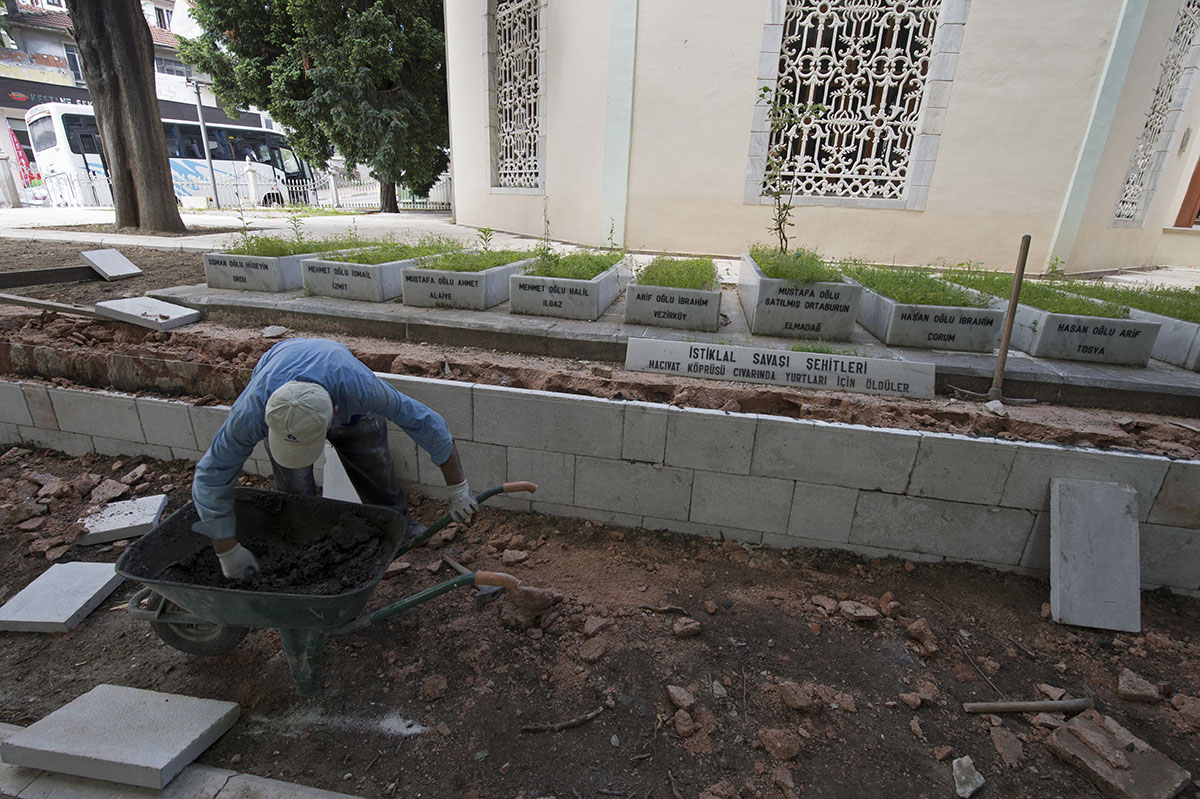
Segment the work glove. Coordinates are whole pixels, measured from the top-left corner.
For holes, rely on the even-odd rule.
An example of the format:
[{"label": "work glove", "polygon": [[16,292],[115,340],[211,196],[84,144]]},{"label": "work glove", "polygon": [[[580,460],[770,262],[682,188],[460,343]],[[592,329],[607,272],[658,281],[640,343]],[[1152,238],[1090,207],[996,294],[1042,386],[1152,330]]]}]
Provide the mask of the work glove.
[{"label": "work glove", "polygon": [[244,580],[249,578],[258,573],[260,568],[256,558],[251,552],[238,543],[231,550],[217,554],[224,576],[231,579]]},{"label": "work glove", "polygon": [[449,494],[450,514],[454,521],[462,523],[470,520],[478,508],[478,502],[473,495],[467,482],[462,482],[448,486]]}]

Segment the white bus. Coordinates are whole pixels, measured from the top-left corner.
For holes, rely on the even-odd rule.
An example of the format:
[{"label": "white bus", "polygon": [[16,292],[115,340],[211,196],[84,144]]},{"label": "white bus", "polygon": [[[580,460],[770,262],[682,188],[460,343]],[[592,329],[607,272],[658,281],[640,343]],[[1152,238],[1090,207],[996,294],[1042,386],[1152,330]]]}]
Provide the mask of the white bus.
[{"label": "white bus", "polygon": [[[310,165],[299,158],[279,133],[260,128],[207,123],[207,145],[216,179],[216,196],[222,206],[305,204],[312,202],[316,177]],[[98,129],[91,104],[45,103],[27,110],[25,118],[36,161],[52,203],[59,206],[112,206],[112,195]],[[203,206],[214,194],[202,143],[201,127],[197,122],[162,119],[177,200],[181,204]],[[183,198],[198,198],[192,203]]]}]

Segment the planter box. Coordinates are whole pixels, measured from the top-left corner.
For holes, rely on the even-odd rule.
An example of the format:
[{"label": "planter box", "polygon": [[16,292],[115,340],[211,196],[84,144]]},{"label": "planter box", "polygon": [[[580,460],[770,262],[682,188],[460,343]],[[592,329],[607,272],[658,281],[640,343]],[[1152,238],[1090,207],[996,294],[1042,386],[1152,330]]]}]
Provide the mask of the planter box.
[{"label": "planter box", "polygon": [[416,259],[407,259],[376,264],[366,264],[326,260],[318,258],[307,258],[302,262],[303,288],[311,294],[370,302],[383,302],[403,296],[403,270],[416,265]]},{"label": "planter box", "polygon": [[1185,321],[1137,309],[1130,308],[1132,318],[1140,321],[1155,322],[1161,325],[1151,355],[1155,359],[1193,371],[1200,372],[1200,324]]},{"label": "planter box", "polygon": [[1200,372],[1200,324],[1190,322],[1130,307],[1131,318],[1140,321],[1159,323],[1160,329],[1151,353],[1152,358],[1193,371]]},{"label": "planter box", "polygon": [[1005,313],[1003,309],[913,304],[903,304],[864,286],[857,321],[886,345],[977,352],[992,352],[998,344],[1002,330]]},{"label": "planter box", "polygon": [[1161,326],[1155,322],[1053,313],[1020,304],[1015,317],[1012,336],[1012,345],[1032,356],[1145,367],[1149,360]]},{"label": "planter box", "polygon": [[621,260],[590,280],[512,274],[509,278],[510,313],[596,321],[613,302],[620,291],[620,281],[618,267],[626,261]]},{"label": "planter box", "polygon": [[643,286],[631,281],[626,290],[625,323],[692,330],[713,332],[718,331],[720,320],[721,289],[703,290],[648,285]]},{"label": "planter box", "polygon": [[301,262],[306,259],[312,259],[329,253],[308,253],[277,257],[242,255],[215,252],[203,254],[206,282],[209,287],[267,292],[281,292],[300,289],[303,283]]},{"label": "planter box", "polygon": [[775,335],[836,341],[848,341],[853,332],[863,287],[853,282],[823,282],[799,284],[792,281],[768,278],[749,254],[742,254],[738,286],[739,298],[752,334],[761,335]]},{"label": "planter box", "polygon": [[524,259],[477,272],[462,272],[413,267],[403,270],[403,304],[418,307],[434,307],[479,310],[484,310],[509,299],[509,278],[534,259]]}]

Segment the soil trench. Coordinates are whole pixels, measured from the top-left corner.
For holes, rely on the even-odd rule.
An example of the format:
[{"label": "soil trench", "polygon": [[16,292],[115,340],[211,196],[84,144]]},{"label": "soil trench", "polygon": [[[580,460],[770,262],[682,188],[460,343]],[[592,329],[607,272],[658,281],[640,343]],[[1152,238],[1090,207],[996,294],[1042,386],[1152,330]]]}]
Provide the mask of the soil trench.
[{"label": "soil trench", "polygon": [[[882,427],[1146,453],[1181,459],[1200,458],[1200,422],[1190,417],[1049,405],[1007,406],[1007,416],[998,416],[979,404],[943,397],[921,400],[678,378],[623,370],[614,364],[334,335],[375,371],[604,398]],[[0,312],[0,373],[19,379],[44,378],[59,384],[155,393],[189,399],[200,404],[231,403],[244,386],[257,359],[277,341],[263,338],[259,330],[204,323],[188,326],[187,331],[155,332],[117,322],[81,319],[49,313],[36,314]]]}]

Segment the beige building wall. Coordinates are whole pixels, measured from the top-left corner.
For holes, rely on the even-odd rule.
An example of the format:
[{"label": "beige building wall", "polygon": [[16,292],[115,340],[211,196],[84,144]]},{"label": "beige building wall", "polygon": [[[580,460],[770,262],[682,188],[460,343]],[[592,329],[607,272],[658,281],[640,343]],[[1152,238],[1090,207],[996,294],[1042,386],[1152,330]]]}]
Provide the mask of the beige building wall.
[{"label": "beige building wall", "polygon": [[1090,272],[1165,264],[1199,263],[1200,241],[1193,237],[1177,238],[1162,254],[1171,260],[1160,261],[1159,247],[1165,228],[1173,227],[1200,151],[1200,143],[1191,135],[1185,149],[1179,150],[1185,129],[1200,129],[1200,106],[1193,86],[1180,119],[1169,136],[1167,160],[1142,224],[1114,224],[1115,208],[1162,72],[1162,60],[1177,21],[1178,2],[1149,2],[1107,143],[1088,200],[1077,240],[1066,259],[1066,272]]},{"label": "beige building wall", "polygon": [[542,125],[547,147],[543,155],[545,192],[533,190],[498,190],[491,188],[490,163],[488,78],[484,31],[485,0],[446,4],[452,164],[456,221],[461,224],[540,236],[547,217],[554,239],[602,244],[609,229],[609,221],[601,219],[600,208],[603,174],[609,13],[607,3],[547,3],[544,8],[546,50]]},{"label": "beige building wall", "polygon": [[[770,205],[744,201],[767,0],[622,0],[637,13],[630,130],[606,129],[610,53],[621,49],[609,36],[610,13],[619,1],[545,4],[544,192],[504,193],[490,189],[487,76],[484,42],[486,0],[446,4],[456,222],[534,235],[543,233],[544,198],[553,238],[592,245],[604,245],[612,220],[605,218],[606,143],[610,199],[613,174],[624,179],[624,245],[635,250],[736,255],[755,242],[769,243]],[[1011,271],[1022,233],[1033,236],[1028,270],[1038,273],[1049,259],[1125,5],[1121,0],[1007,0],[970,2],[925,207],[921,210],[796,206],[791,241],[832,257],[911,265],[975,262]],[[1172,224],[1200,147],[1197,140],[1181,156],[1172,151],[1143,229],[1111,227],[1113,209],[1159,73],[1163,50],[1174,25],[1178,2],[1150,0],[1113,121],[1099,160],[1067,265],[1071,272],[1151,263],[1163,228]],[[1190,103],[1178,128],[1200,129],[1200,102]],[[614,172],[613,142],[627,142],[628,170]]]}]

